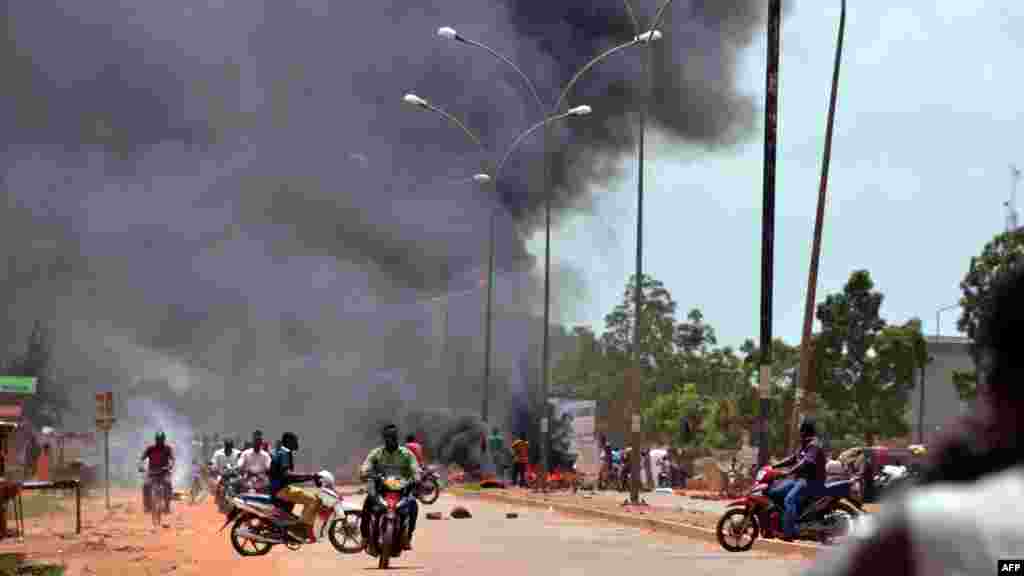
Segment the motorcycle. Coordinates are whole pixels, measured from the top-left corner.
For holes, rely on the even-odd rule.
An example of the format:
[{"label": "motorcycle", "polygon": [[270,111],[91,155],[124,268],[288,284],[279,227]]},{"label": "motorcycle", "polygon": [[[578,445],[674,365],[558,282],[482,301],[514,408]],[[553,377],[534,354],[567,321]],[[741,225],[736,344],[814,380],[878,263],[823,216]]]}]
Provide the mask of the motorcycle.
[{"label": "motorcycle", "polygon": [[370,484],[371,490],[367,496],[372,502],[369,538],[366,547],[367,554],[378,558],[378,568],[388,569],[390,558],[399,558],[410,538],[409,525],[410,504],[413,498],[414,483],[395,476],[385,476],[377,475]]},{"label": "motorcycle", "polygon": [[416,498],[424,504],[429,505],[437,501],[441,492],[440,483],[440,478],[436,469],[431,468],[424,469],[422,477],[417,487],[416,494]]},{"label": "motorcycle", "polygon": [[151,513],[154,526],[159,527],[162,523],[162,514],[170,514],[170,504],[172,497],[172,492],[169,479],[170,467],[164,467],[157,470],[149,471],[140,468],[139,472],[145,475],[146,479],[143,486],[143,507],[145,513]]},{"label": "motorcycle", "polygon": [[[261,556],[268,554],[273,546],[282,545],[293,551],[301,548],[303,543],[288,530],[302,521],[285,508],[289,505],[276,499],[272,495],[247,492],[235,496],[230,499],[231,510],[224,525],[220,529],[218,533],[233,523],[230,533],[230,540],[236,552],[243,557]],[[334,489],[333,482],[318,483],[317,497],[321,506],[318,518],[321,522],[319,536],[323,537],[326,530],[330,542],[337,551],[344,554],[357,554],[363,549],[359,528],[361,515],[361,509],[345,501]]]},{"label": "motorcycle", "polygon": [[[779,471],[770,466],[765,466],[756,473],[754,485],[745,497],[731,502],[716,526],[717,539],[723,548],[731,552],[742,552],[750,550],[758,536],[768,539],[782,536],[781,522],[782,512],[781,506],[766,495],[771,485],[782,477]],[[824,494],[803,505],[797,523],[799,539],[816,541],[825,544],[831,544],[849,534],[864,512],[861,500],[862,480],[854,478],[826,483]]]}]

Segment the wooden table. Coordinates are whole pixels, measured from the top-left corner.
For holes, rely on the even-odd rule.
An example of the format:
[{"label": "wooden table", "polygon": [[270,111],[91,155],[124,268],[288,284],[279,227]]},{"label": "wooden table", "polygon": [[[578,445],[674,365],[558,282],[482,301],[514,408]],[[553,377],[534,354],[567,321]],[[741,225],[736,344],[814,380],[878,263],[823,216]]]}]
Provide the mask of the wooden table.
[{"label": "wooden table", "polygon": [[8,506],[13,504],[15,516],[15,528],[16,534],[21,535],[24,531],[24,525],[23,510],[20,497],[21,489],[20,483],[6,480],[0,481],[0,540],[7,538],[9,534],[7,524],[7,512]]}]

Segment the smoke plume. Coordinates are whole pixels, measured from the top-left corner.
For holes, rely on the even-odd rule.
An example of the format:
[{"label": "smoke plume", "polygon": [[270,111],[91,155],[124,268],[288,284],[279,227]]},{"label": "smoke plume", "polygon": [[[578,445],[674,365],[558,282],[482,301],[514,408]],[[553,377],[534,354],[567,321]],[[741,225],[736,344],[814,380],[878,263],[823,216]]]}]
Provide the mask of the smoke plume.
[{"label": "smoke plume", "polygon": [[[273,436],[290,429],[302,435],[304,459],[342,461],[369,442],[364,431],[407,410],[452,410],[452,427],[463,429],[461,415],[479,413],[482,375],[481,307],[489,216],[497,214],[497,265],[492,420],[508,426],[536,390],[540,292],[525,240],[536,229],[544,195],[540,138],[527,140],[501,173],[496,199],[467,180],[486,158],[441,118],[401,104],[402,93],[415,92],[465,119],[494,156],[539,115],[516,76],[479,50],[436,38],[435,29],[448,24],[514,58],[548,96],[592,55],[635,34],[618,1],[541,3],[530,0],[444,2],[444,7],[391,0],[330,5],[326,0],[138,3],[39,0],[9,4],[1,40],[0,166],[5,206],[0,212],[0,252],[7,264],[0,290],[10,329],[0,335],[6,348],[18,347],[23,327],[40,318],[53,330],[57,380],[73,395],[68,427],[91,427],[92,392],[112,388],[158,398],[162,410],[203,431],[247,434],[257,425]],[[762,2],[678,0],[657,47],[652,121],[672,136],[710,147],[738,139],[752,124],[752,102],[734,91],[734,62],[762,19]],[[591,104],[596,114],[559,125],[552,151],[556,217],[586,208],[588,183],[615,176],[613,159],[631,152],[640,51],[635,49],[594,68],[570,102]],[[578,275],[564,269],[556,278],[556,319],[579,294]],[[190,433],[169,415],[171,441],[182,446]]]}]

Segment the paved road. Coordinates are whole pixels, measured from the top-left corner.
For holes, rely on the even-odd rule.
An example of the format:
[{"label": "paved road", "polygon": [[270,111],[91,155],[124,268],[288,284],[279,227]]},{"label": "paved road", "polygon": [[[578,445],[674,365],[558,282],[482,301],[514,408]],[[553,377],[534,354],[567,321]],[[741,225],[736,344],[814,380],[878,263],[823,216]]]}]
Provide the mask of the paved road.
[{"label": "paved road", "polygon": [[[414,551],[393,562],[393,567],[402,574],[496,576],[513,576],[557,574],[563,576],[629,575],[633,570],[641,569],[650,574],[686,573],[696,575],[749,573],[767,576],[797,574],[804,561],[771,556],[763,553],[729,554],[714,544],[596,521],[568,518],[555,512],[524,508],[520,509],[470,498],[459,499],[445,494],[435,505],[422,507],[421,514],[431,510],[448,512],[455,503],[463,503],[474,515],[473,519],[432,521],[421,517]],[[271,562],[276,573],[334,574],[341,570],[351,573],[375,570],[375,560],[365,555],[339,556],[326,542],[295,552],[276,550],[266,559],[239,559],[239,567],[246,562]],[[505,519],[506,511],[517,511],[518,519]]]}]

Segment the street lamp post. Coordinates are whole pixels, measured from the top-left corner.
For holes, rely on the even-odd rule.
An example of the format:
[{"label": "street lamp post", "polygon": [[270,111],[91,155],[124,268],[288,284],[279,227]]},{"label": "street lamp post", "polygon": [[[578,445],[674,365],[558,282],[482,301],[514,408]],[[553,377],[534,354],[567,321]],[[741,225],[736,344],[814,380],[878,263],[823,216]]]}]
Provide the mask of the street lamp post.
[{"label": "street lamp post", "polygon": [[[927,370],[926,366],[921,366],[921,378],[919,396],[918,431],[918,443],[925,444],[924,435],[925,396],[926,374]],[[938,344],[938,340],[941,335],[940,325],[941,313],[947,311],[959,308],[960,304],[952,304],[952,305],[941,307],[936,312],[936,319],[935,330],[936,344]],[[928,360],[935,359],[930,354]]]},{"label": "street lamp post", "polygon": [[[481,418],[485,423],[488,419],[490,387],[493,321],[493,293],[495,258],[495,231],[497,205],[491,209],[489,230],[487,296],[485,330],[484,370],[481,397]],[[473,180],[482,185],[491,184],[493,195],[497,197],[497,183],[503,167],[516,149],[529,135],[559,120],[590,115],[593,111],[589,106],[581,105],[569,109],[565,113],[548,116],[520,133],[512,142],[505,154],[493,169],[485,164],[485,171],[474,176]],[[434,112],[455,124],[484,154],[488,152],[479,138],[462,122],[455,116],[411,92],[402,97],[405,103]]]},{"label": "street lamp post", "polygon": [[[545,185],[548,189],[545,195],[545,241],[543,334],[542,343],[541,398],[542,411],[541,430],[542,440],[541,451],[541,479],[546,480],[548,468],[548,440],[547,403],[550,357],[550,273],[551,201],[553,192],[550,188],[551,178],[549,157],[551,137],[549,128],[545,125],[544,138],[544,173]],[[657,26],[666,10],[673,0],[667,0],[658,13],[655,19],[655,25],[645,32],[637,34],[631,41],[613,47],[597,55],[578,70],[564,88],[549,112],[549,116],[558,113],[576,83],[593,67],[615,53],[639,44],[648,44],[661,39],[662,35]],[[545,107],[534,84],[524,72],[509,59],[483,43],[463,37],[450,27],[443,27],[438,30],[438,35],[443,38],[463,43],[483,49],[513,69],[522,78],[529,89],[534,100],[542,111]],[[634,17],[637,33],[640,29]]]},{"label": "street lamp post", "polygon": [[643,219],[645,136],[648,110],[653,83],[653,46],[650,41],[661,39],[660,25],[673,1],[667,0],[661,6],[653,19],[653,23],[644,34],[639,34],[641,28],[629,1],[625,0],[625,5],[637,33],[634,41],[642,40],[648,47],[645,60],[641,65],[643,70],[640,112],[640,120],[638,128],[638,157],[636,244],[636,266],[634,292],[634,317],[632,350],[633,360],[631,415],[631,442],[633,453],[630,464],[631,485],[630,490],[630,500],[634,505],[639,503],[641,452],[640,444],[641,439],[640,418],[642,365],[641,344],[641,325],[643,294],[642,284],[643,276]]}]

